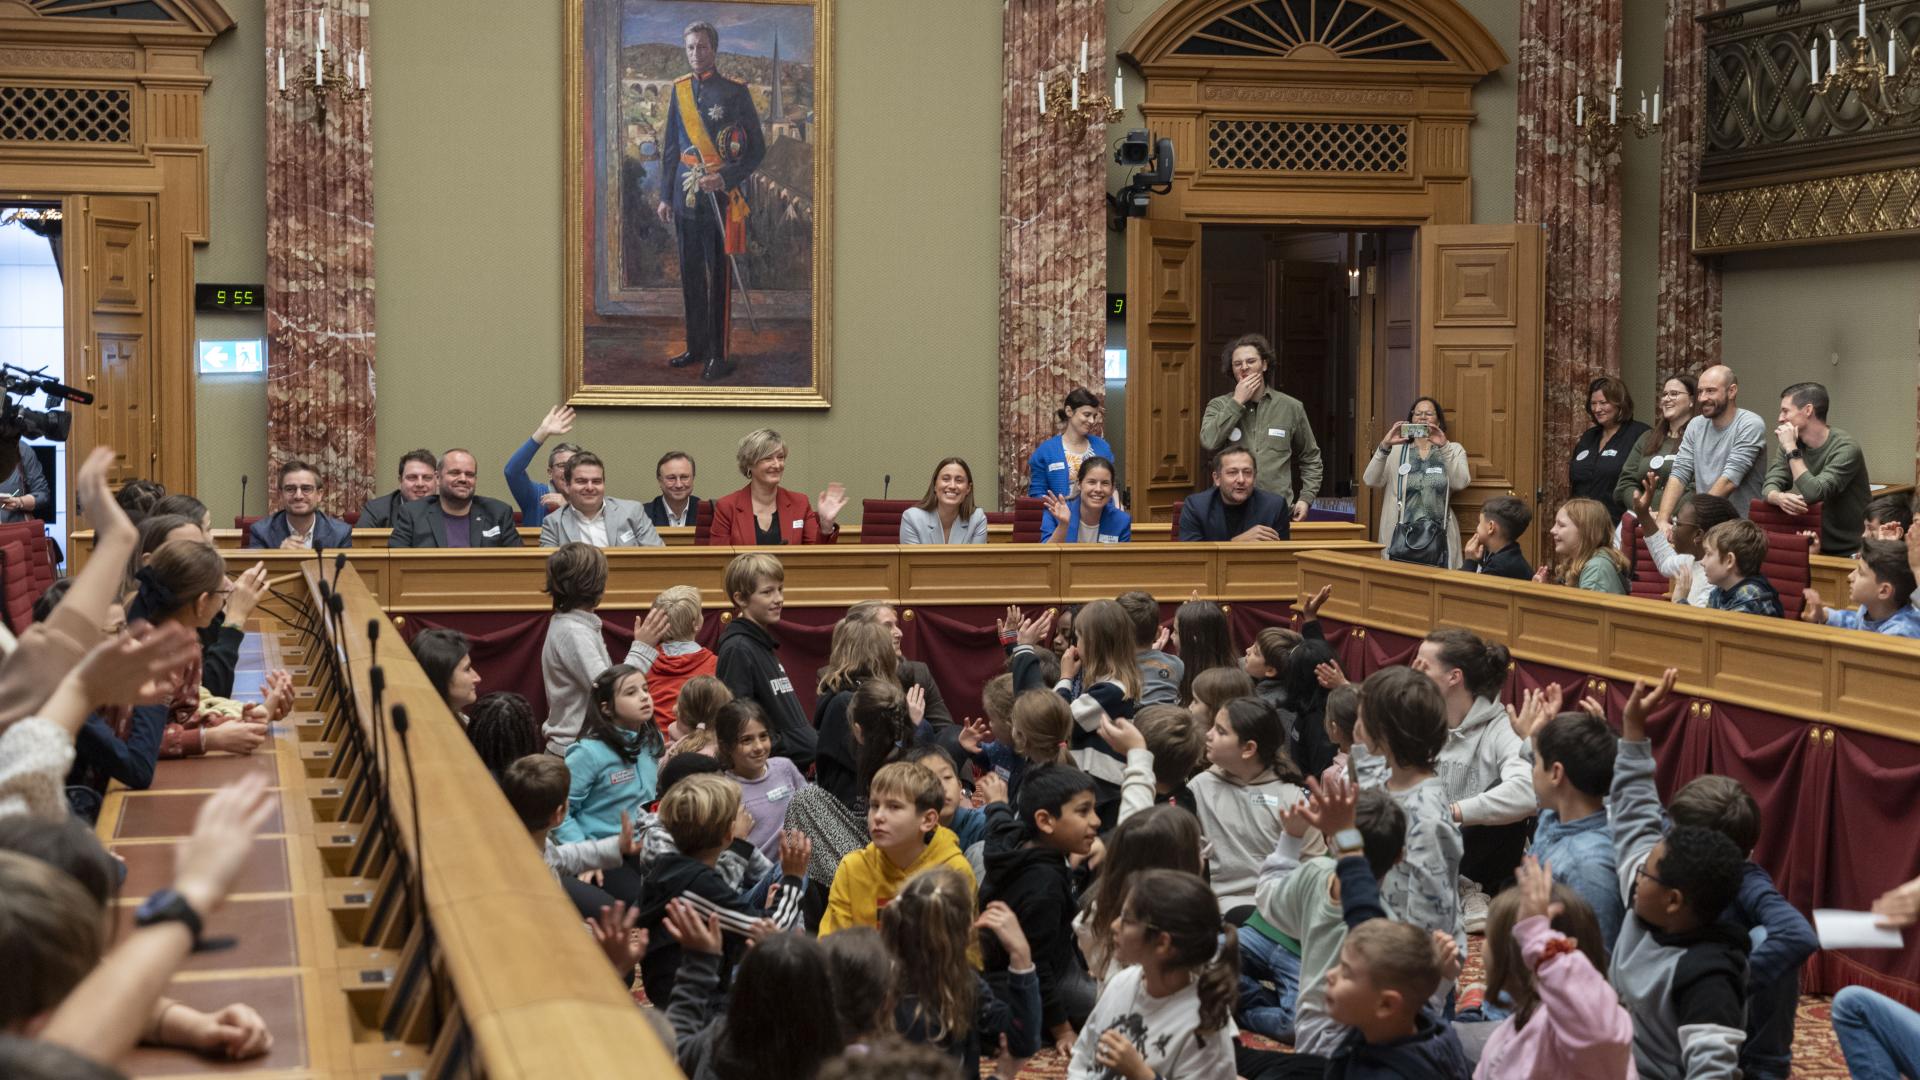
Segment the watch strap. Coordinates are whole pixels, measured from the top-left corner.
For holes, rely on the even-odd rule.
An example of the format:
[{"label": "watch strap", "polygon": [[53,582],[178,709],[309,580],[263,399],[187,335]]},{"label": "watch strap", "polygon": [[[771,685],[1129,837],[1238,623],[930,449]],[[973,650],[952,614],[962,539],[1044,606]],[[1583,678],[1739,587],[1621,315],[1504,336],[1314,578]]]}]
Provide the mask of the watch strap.
[{"label": "watch strap", "polygon": [[200,915],[181,894],[171,888],[158,891],[141,904],[134,917],[135,927],[147,927],[169,922],[178,922],[188,929],[193,941],[192,951],[197,953],[216,951],[232,947],[238,940],[230,936],[208,937],[203,935],[204,925]]}]

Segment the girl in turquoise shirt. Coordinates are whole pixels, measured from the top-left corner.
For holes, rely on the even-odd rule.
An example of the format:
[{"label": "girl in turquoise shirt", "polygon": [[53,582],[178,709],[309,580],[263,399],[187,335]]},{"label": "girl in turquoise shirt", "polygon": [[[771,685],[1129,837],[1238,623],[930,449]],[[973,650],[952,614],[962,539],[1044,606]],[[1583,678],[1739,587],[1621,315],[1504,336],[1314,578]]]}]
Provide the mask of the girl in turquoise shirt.
[{"label": "girl in turquoise shirt", "polygon": [[658,726],[653,723],[653,704],[643,672],[630,664],[612,665],[593,682],[591,705],[578,740],[568,749],[565,759],[571,775],[567,817],[553,833],[555,843],[569,843],[621,834],[623,811],[636,818],[656,796],[658,761],[665,746]]}]

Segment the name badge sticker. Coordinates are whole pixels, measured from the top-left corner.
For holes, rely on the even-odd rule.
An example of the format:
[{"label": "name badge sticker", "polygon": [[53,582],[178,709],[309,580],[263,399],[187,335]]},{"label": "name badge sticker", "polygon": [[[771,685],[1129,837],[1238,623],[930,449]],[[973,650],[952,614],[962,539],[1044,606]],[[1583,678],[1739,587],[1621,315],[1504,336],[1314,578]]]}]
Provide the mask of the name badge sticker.
[{"label": "name badge sticker", "polygon": [[609,786],[617,786],[632,783],[636,778],[636,770],[628,768],[616,770],[608,775]]},{"label": "name badge sticker", "polygon": [[501,526],[494,526],[494,527],[484,530],[482,534],[483,537],[494,537],[499,535],[501,531]]},{"label": "name badge sticker", "polygon": [[791,787],[783,784],[768,791],[766,797],[767,801],[771,803],[786,800],[792,793]]},{"label": "name badge sticker", "polygon": [[1064,471],[1067,467],[1065,462],[1053,462],[1048,465],[1048,471]]},{"label": "name badge sticker", "polygon": [[1270,428],[1267,432],[1268,436],[1276,438],[1284,438],[1288,435],[1285,428]]},{"label": "name badge sticker", "polygon": [[1443,474],[1445,470],[1440,466],[1427,466],[1425,470],[1426,474],[1430,475]]},{"label": "name badge sticker", "polygon": [[1260,792],[1249,792],[1249,800],[1258,805],[1277,808],[1282,804],[1278,796]]},{"label": "name badge sticker", "polygon": [[804,521],[801,519],[797,519],[792,522],[792,527],[796,529],[801,529],[804,525]]},{"label": "name badge sticker", "polygon": [[1241,428],[1235,427],[1229,432],[1229,442],[1237,442],[1241,440],[1243,433]]},{"label": "name badge sticker", "polygon": [[1591,450],[1581,450],[1575,457],[1575,461],[1582,461],[1587,459],[1590,456]]},{"label": "name badge sticker", "polygon": [[1666,464],[1667,458],[1665,455],[1656,455],[1649,460],[1648,464],[1649,468],[1656,471],[1662,468]]},{"label": "name badge sticker", "polygon": [[1404,476],[1411,474],[1413,470],[1413,465],[1410,462],[1406,463],[1402,463],[1398,468],[1399,475]]},{"label": "name badge sticker", "polygon": [[1098,541],[1105,544],[1115,544],[1120,542],[1120,538],[1114,534],[1099,534]]}]

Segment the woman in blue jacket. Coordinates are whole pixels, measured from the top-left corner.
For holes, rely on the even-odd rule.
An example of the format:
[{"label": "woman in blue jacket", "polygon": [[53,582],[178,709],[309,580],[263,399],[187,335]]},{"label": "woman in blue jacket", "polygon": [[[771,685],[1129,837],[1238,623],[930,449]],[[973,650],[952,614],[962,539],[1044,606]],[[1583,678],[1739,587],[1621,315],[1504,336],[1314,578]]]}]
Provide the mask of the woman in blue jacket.
[{"label": "woman in blue jacket", "polygon": [[[1102,399],[1083,387],[1076,387],[1067,395],[1063,407],[1055,413],[1064,426],[1061,433],[1041,443],[1030,457],[1029,496],[1041,498],[1051,493],[1071,500],[1074,496],[1074,480],[1086,459],[1097,456],[1113,461],[1113,454],[1108,442],[1091,432],[1101,423]],[[1050,532],[1051,526],[1043,523],[1043,530]]]},{"label": "woman in blue jacket", "polygon": [[1130,516],[1116,505],[1114,466],[1110,460],[1099,456],[1091,456],[1082,461],[1077,478],[1078,497],[1071,499],[1050,492],[1044,496],[1049,514],[1042,521],[1042,542],[1067,543],[1125,543],[1131,540]]}]

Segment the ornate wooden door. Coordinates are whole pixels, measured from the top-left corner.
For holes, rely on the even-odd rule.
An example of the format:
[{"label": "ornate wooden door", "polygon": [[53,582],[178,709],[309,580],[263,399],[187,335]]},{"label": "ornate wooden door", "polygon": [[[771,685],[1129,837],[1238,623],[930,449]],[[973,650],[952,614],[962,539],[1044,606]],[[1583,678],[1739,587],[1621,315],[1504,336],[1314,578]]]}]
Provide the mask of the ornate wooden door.
[{"label": "ornate wooden door", "polygon": [[70,274],[69,310],[77,313],[67,340],[80,344],[77,384],[97,396],[93,407],[76,406],[71,444],[84,449],[107,444],[117,453],[108,480],[116,487],[135,477],[153,477],[157,472],[156,413],[154,398],[153,207],[151,200],[94,196],[82,198],[81,230],[69,242],[69,263],[80,262],[80,274]]},{"label": "ornate wooden door", "polygon": [[1206,471],[1199,442],[1199,427],[1205,403],[1201,398],[1202,331],[1200,316],[1201,260],[1201,226],[1193,223],[1136,218],[1128,224],[1128,345],[1127,483],[1133,492],[1128,507],[1137,521],[1170,521],[1174,505],[1193,491]]},{"label": "ornate wooden door", "polygon": [[1521,540],[1522,549],[1536,565],[1547,520],[1538,502],[1541,483],[1545,281],[1543,232],[1535,225],[1445,225],[1420,228],[1420,389],[1440,401],[1448,415],[1449,436],[1466,450],[1473,481],[1452,500],[1464,534],[1476,526],[1481,505],[1491,496],[1512,493],[1534,505],[1535,524]]}]

